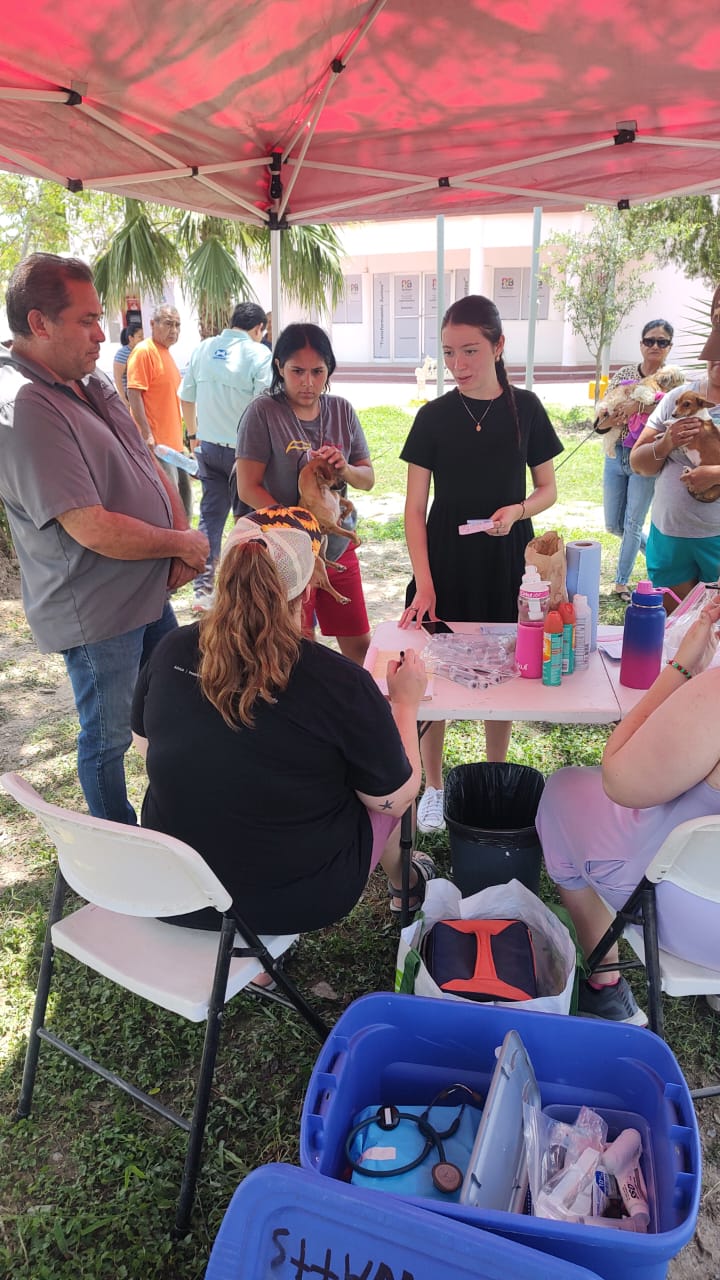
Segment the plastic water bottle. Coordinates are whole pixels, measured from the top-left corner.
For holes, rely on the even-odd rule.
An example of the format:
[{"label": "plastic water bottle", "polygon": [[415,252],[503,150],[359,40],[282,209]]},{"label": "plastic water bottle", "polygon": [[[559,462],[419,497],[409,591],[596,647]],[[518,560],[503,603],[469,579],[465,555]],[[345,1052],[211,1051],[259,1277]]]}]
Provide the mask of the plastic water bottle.
[{"label": "plastic water bottle", "polygon": [[520,676],[524,678],[541,678],[543,659],[543,629],[549,605],[550,584],[542,581],[536,566],[527,566],[520,587],[518,599],[518,624],[515,663]]},{"label": "plastic water bottle", "polygon": [[562,677],[563,625],[560,613],[556,610],[551,610],[548,614],[544,624],[543,645],[542,680],[543,684],[549,686],[560,686]]},{"label": "plastic water bottle", "polygon": [[194,476],[198,474],[199,468],[196,459],[166,445],[160,444],[154,445],[154,452],[159,459],[169,465],[174,466],[183,470]]},{"label": "plastic water bottle", "polygon": [[588,668],[591,647],[592,627],[592,611],[585,595],[575,593],[573,600],[573,605],[575,613],[575,670],[581,670]]},{"label": "plastic water bottle", "polygon": [[654,589],[651,582],[642,580],[631,594],[631,604],[627,607],[625,615],[619,681],[624,686],[637,689],[646,689],[650,687],[658,675],[661,667],[666,619],[666,614],[663,604],[663,591]]}]

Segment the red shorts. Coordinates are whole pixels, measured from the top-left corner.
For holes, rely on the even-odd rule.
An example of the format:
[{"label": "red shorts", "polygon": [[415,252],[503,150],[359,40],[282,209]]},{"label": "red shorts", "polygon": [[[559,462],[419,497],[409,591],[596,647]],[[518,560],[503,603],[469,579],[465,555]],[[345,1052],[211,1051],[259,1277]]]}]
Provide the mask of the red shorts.
[{"label": "red shorts", "polygon": [[360,568],[355,548],[350,544],[338,561],[347,570],[343,573],[328,566],[328,577],[331,584],[342,594],[349,597],[349,604],[339,604],[325,590],[313,589],[308,602],[303,605],[303,629],[307,634],[313,630],[315,617],[323,636],[355,637],[367,634],[370,629],[363,591]]}]

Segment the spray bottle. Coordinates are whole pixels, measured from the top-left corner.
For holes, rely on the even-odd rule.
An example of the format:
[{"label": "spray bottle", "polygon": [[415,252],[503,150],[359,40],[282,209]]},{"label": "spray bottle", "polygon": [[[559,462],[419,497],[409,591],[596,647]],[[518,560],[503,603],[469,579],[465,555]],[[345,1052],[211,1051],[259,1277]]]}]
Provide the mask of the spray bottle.
[{"label": "spray bottle", "polygon": [[551,610],[548,614],[544,624],[543,646],[542,683],[548,686],[557,686],[561,685],[562,669],[563,623],[560,614],[557,610]]},{"label": "spray bottle", "polygon": [[571,602],[561,602],[558,607],[563,624],[562,674],[563,675],[573,674],[575,668],[575,626],[576,622],[574,606]]},{"label": "spray bottle", "polygon": [[587,669],[589,663],[592,629],[592,612],[585,595],[575,594],[573,598],[573,603],[575,614],[575,670]]}]

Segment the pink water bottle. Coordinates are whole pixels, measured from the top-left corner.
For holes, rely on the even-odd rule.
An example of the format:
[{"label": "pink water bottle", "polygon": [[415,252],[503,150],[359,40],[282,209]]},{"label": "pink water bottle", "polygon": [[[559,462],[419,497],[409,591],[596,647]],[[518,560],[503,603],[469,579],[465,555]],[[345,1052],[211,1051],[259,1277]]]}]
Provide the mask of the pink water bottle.
[{"label": "pink water bottle", "polygon": [[542,581],[536,566],[532,565],[526,567],[519,592],[518,601],[518,622],[515,663],[519,675],[525,678],[540,679],[542,675],[543,659],[543,639],[544,625],[549,605],[550,584]]},{"label": "pink water bottle", "polygon": [[625,613],[619,683],[633,689],[648,689],[657,677],[661,668],[665,629],[666,613],[663,604],[663,591],[654,589],[650,581],[640,581],[631,596],[631,602]]}]

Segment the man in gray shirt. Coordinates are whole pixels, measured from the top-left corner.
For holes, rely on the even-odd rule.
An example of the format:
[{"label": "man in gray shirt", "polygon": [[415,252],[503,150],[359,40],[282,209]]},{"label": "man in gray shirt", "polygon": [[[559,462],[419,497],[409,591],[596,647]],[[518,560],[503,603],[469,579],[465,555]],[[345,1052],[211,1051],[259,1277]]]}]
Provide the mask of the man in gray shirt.
[{"label": "man in gray shirt", "polygon": [[191,448],[197,439],[202,443],[196,455],[202,487],[199,527],[208,537],[210,544],[210,561],[204,573],[195,579],[193,609],[198,613],[207,607],[213,585],[214,571],[220,552],[222,535],[231,505],[230,478],[235,462],[235,450],[239,420],[248,404],[270,385],[272,377],[271,353],[261,341],[266,330],[265,311],[256,303],[242,302],[235,307],[229,328],[201,343],[193,353],[179,389],[183,415]]},{"label": "man in gray shirt", "polygon": [[0,487],[20,564],[24,607],[40,652],[62,652],[73,689],[79,718],[78,775],[92,815],[132,824],[137,819],[125,793],[124,756],[129,744],[131,699],[140,664],[160,637],[177,624],[166,594],[191,580],[205,562],[209,545],[203,534],[189,529],[178,493],[152,458],[124,404],[108,379],[92,376],[105,334],[100,326],[101,308],[89,267],[77,259],[34,253],[16,268],[7,287],[6,308],[13,339],[10,349],[0,346]]}]

